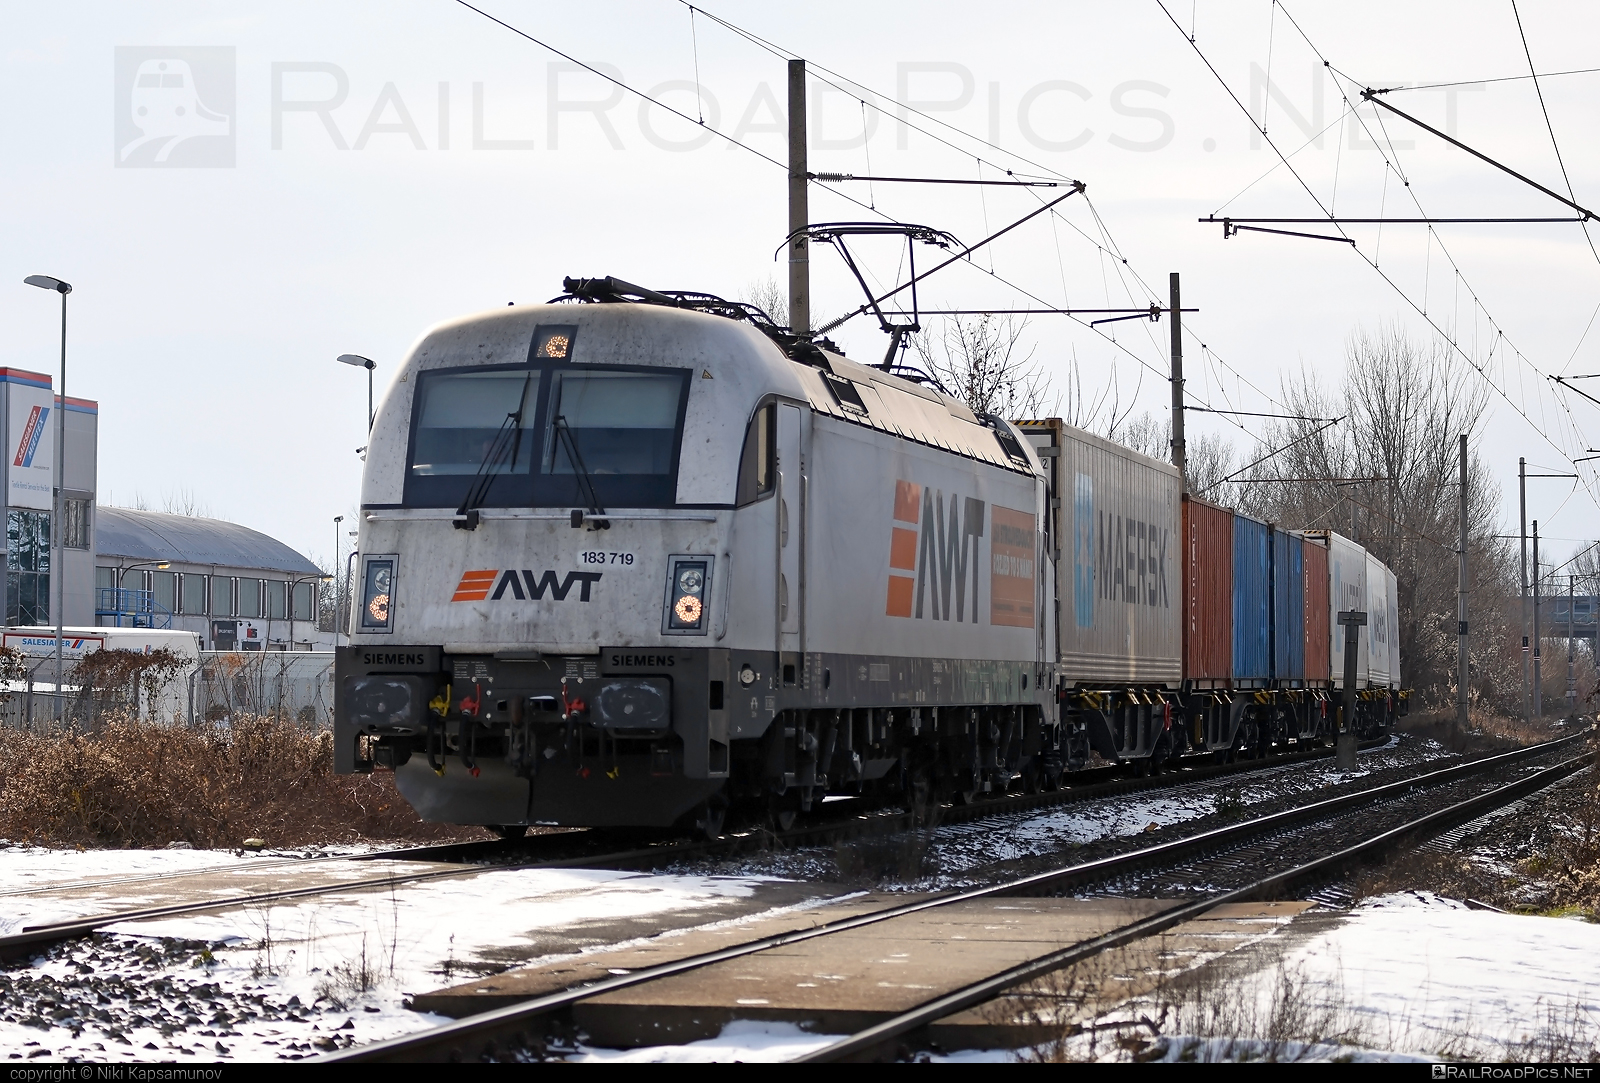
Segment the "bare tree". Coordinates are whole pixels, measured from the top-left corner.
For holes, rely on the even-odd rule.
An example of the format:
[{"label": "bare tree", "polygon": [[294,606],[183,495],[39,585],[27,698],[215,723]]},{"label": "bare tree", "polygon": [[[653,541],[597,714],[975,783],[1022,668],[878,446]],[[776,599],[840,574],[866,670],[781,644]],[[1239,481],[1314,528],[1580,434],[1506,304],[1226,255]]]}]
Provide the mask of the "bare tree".
[{"label": "bare tree", "polygon": [[742,292],[741,300],[762,310],[780,327],[787,328],[789,324],[789,309],[787,293],[778,283],[774,276],[769,275],[764,278],[753,278],[747,282]]},{"label": "bare tree", "polygon": [[192,517],[215,518],[209,504],[198,497],[194,490],[184,487],[163,496],[161,510],[168,513]]},{"label": "bare tree", "polygon": [[[1455,692],[1459,435],[1466,434],[1472,448],[1488,405],[1487,390],[1440,345],[1418,347],[1398,327],[1358,333],[1348,342],[1343,388],[1327,392],[1314,374],[1304,372],[1283,387],[1287,419],[1266,426],[1250,459],[1265,457],[1248,475],[1255,484],[1241,486],[1241,510],[1255,517],[1294,527],[1332,529],[1350,536],[1393,570],[1398,580],[1401,664],[1405,680],[1434,705],[1450,702]],[[1496,536],[1500,493],[1479,455],[1470,454],[1467,489],[1468,549],[1472,642],[1472,695],[1489,706],[1510,709],[1520,691],[1520,664],[1511,635],[1507,600],[1518,595],[1510,547]],[[1334,427],[1317,419],[1343,417]]]},{"label": "bare tree", "polygon": [[[1208,501],[1231,507],[1237,503],[1236,491],[1239,487],[1223,481],[1235,470],[1236,453],[1230,441],[1217,433],[1204,433],[1186,437],[1186,465],[1189,492],[1201,494]],[[1170,412],[1158,416],[1146,411],[1122,425],[1115,441],[1149,457],[1164,461],[1171,461],[1172,424]]]},{"label": "bare tree", "polygon": [[1028,324],[1010,317],[987,314],[973,318],[957,316],[945,317],[940,335],[927,330],[911,336],[910,345],[926,370],[974,412],[1018,419],[1045,416],[1055,411],[1060,402],[1049,398],[1049,380],[1035,356],[1037,347],[1028,346],[1023,353],[1022,340]]}]

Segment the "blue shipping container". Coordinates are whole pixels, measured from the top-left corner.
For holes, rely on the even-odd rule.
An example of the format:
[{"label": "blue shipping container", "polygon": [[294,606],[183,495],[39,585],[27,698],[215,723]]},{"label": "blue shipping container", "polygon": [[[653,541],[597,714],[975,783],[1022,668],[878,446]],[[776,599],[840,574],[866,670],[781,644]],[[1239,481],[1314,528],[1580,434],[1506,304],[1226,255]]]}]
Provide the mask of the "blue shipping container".
[{"label": "blue shipping container", "polygon": [[1234,518],[1233,635],[1233,676],[1235,680],[1266,681],[1271,679],[1272,618],[1271,527],[1237,514]]},{"label": "blue shipping container", "polygon": [[1273,542],[1274,677],[1280,681],[1299,681],[1305,677],[1305,589],[1302,539],[1274,529]]}]

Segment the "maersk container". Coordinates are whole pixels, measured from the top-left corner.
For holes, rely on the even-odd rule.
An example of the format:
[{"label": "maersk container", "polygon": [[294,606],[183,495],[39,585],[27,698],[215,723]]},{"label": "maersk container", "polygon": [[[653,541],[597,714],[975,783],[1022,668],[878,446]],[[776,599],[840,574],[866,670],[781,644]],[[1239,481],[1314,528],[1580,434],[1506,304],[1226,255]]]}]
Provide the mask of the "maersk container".
[{"label": "maersk container", "polygon": [[1061,678],[1069,685],[1154,684],[1176,686],[1182,679],[1183,594],[1180,507],[1181,477],[1174,467],[1053,419],[1018,423],[1051,474],[1051,540],[1059,555],[1055,561],[1059,607],[1057,642]]},{"label": "maersk container", "polygon": [[[1308,532],[1324,539],[1327,543],[1329,592],[1328,610],[1330,679],[1334,687],[1343,689],[1345,664],[1345,629],[1337,623],[1340,611],[1366,611],[1368,604],[1366,583],[1367,571],[1367,555],[1363,548],[1347,538],[1330,531]],[[1369,626],[1362,628],[1356,658],[1356,688],[1366,687],[1368,680],[1368,634],[1372,617],[1368,614]]]},{"label": "maersk container", "polygon": [[1377,558],[1368,553],[1366,582],[1369,618],[1367,631],[1371,633],[1368,642],[1368,684],[1372,687],[1398,687],[1398,638],[1396,596],[1393,573]]},{"label": "maersk container", "polygon": [[1326,536],[1301,535],[1304,568],[1304,639],[1305,679],[1311,685],[1326,683],[1329,678],[1330,648],[1329,642],[1330,632],[1328,554]]},{"label": "maersk container", "polygon": [[1389,613],[1390,641],[1390,671],[1391,687],[1398,689],[1403,686],[1400,664],[1397,579],[1395,573],[1386,567],[1385,572],[1387,587],[1387,600]]},{"label": "maersk container", "polygon": [[1305,600],[1303,542],[1299,536],[1274,528],[1272,536],[1273,671],[1274,680],[1295,685],[1302,684],[1306,676]]},{"label": "maersk container", "polygon": [[1272,565],[1271,526],[1241,515],[1234,515],[1233,531],[1233,642],[1232,675],[1236,682],[1268,682],[1272,677]]},{"label": "maersk container", "polygon": [[1234,517],[1231,511],[1186,495],[1184,499],[1184,678],[1202,685],[1226,685],[1231,681],[1233,670],[1233,542]]}]

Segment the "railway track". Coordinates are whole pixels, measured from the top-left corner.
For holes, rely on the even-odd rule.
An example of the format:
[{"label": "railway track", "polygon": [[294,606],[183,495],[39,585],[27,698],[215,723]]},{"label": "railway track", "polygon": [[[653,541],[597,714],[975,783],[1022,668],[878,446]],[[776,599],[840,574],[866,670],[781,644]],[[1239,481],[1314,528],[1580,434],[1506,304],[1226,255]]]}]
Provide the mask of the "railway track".
[{"label": "railway track", "polygon": [[802,1058],[808,1061],[844,1060],[871,1055],[930,1022],[979,1003],[1047,973],[1187,921],[1225,903],[1258,898],[1310,878],[1328,874],[1418,836],[1441,831],[1547,786],[1593,762],[1596,753],[1572,748],[1590,735],[1581,734],[1466,763],[1387,785],[1310,804],[1129,853],[1049,870],[978,888],[951,892],[834,922],[687,957],[476,1015],[428,1031],[323,1056],[323,1062],[494,1060],[527,1049],[549,1019],[585,999],[657,981],[735,959],[974,900],[1013,895],[1057,893],[1090,884],[1110,882],[1155,867],[1170,868],[1233,851],[1260,839],[1340,817],[1424,790],[1447,786],[1524,764],[1527,760],[1566,753],[1561,762],[1489,790],[1430,809],[1356,842],[1224,890],[1210,892],[1071,947],[1048,953],[983,981],[929,1000],[904,1014]]},{"label": "railway track", "polygon": [[[573,830],[513,840],[486,840],[387,849],[363,854],[274,859],[257,863],[54,883],[0,893],[0,898],[66,892],[89,892],[143,883],[169,883],[221,874],[259,872],[341,862],[418,861],[451,863],[460,867],[364,877],[332,883],[226,895],[211,899],[117,911],[38,926],[0,937],[0,963],[25,957],[58,943],[86,936],[113,924],[281,902],[339,892],[383,889],[498,870],[597,867],[623,869],[655,868],[694,857],[731,857],[755,851],[823,845],[866,833],[887,835],[927,825],[964,823],[1118,795],[1175,789],[1208,780],[1259,773],[1331,757],[1332,749],[1316,749],[1252,760],[1190,766],[1142,778],[1120,777],[1114,769],[1103,769],[1067,787],[1037,794],[1011,795],[964,804],[944,805],[928,812],[866,810],[841,802],[847,815],[778,832],[757,829],[714,840],[664,837],[652,843],[620,850],[607,847],[615,838],[603,832]],[[1369,752],[1387,743],[1381,739],[1366,746]]]}]

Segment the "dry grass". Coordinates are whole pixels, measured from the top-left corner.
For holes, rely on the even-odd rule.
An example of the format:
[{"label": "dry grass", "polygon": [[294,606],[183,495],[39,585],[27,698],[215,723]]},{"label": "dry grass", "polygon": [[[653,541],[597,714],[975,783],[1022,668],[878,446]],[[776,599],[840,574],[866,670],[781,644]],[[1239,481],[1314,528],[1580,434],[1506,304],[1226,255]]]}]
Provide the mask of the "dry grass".
[{"label": "dry grass", "polygon": [[1554,719],[1525,722],[1521,719],[1473,709],[1468,716],[1469,728],[1465,733],[1457,729],[1454,711],[1419,713],[1403,718],[1398,727],[1401,731],[1415,733],[1435,740],[1451,751],[1460,753],[1501,751],[1527,746],[1570,734],[1571,728],[1554,725]]},{"label": "dry grass", "polygon": [[475,829],[422,823],[395,790],[391,774],[334,776],[331,734],[290,720],[234,716],[232,723],[181,727],[120,718],[104,722],[97,733],[39,736],[7,731],[0,745],[0,837],[39,845],[98,847],[159,847],[182,841],[198,848],[230,848],[257,837],[273,847],[334,844],[368,840],[432,841],[484,835]]},{"label": "dry grass", "polygon": [[1042,1000],[1034,1002],[1035,1021],[1055,1020],[1059,1035],[1031,1049],[1024,1059],[1046,1062],[1177,1060],[1215,1062],[1261,1061],[1282,1062],[1336,1058],[1369,1045],[1366,1019],[1348,1003],[1341,988],[1314,981],[1301,966],[1288,964],[1279,951],[1272,951],[1268,971],[1259,977],[1224,965],[1206,965],[1190,970],[1171,971],[1172,955],[1163,949],[1152,957],[1138,948],[1102,957],[1056,975],[1041,985]]},{"label": "dry grass", "polygon": [[1054,1063],[1094,1061],[1245,1062],[1347,1061],[1385,1052],[1445,1059],[1537,1063],[1600,1061],[1600,1013],[1579,1002],[1548,1003],[1530,1027],[1512,1039],[1485,1036],[1475,1019],[1458,1019],[1443,1028],[1418,1020],[1377,1016],[1346,991],[1338,979],[1318,980],[1300,963],[1286,957],[1285,945],[1270,941],[1258,947],[1254,963],[1223,958],[1187,971],[1165,969],[1171,960],[1164,950],[1154,959],[1138,952],[1103,957],[1039,982],[1032,997],[1019,999],[1029,1022],[1055,1034],[1022,1054],[1023,1060]]},{"label": "dry grass", "polygon": [[1401,850],[1382,863],[1361,866],[1351,879],[1351,890],[1354,897],[1360,899],[1401,892],[1424,890],[1452,899],[1473,899],[1505,909],[1510,909],[1511,894],[1520,883],[1517,879],[1503,875],[1461,854],[1424,850]]},{"label": "dry grass", "polygon": [[1521,871],[1544,882],[1550,889],[1549,901],[1553,909],[1570,911],[1579,910],[1587,912],[1591,920],[1600,922],[1600,787],[1592,773],[1579,785],[1569,789],[1571,800],[1563,809],[1564,815],[1544,852],[1524,862]]}]

